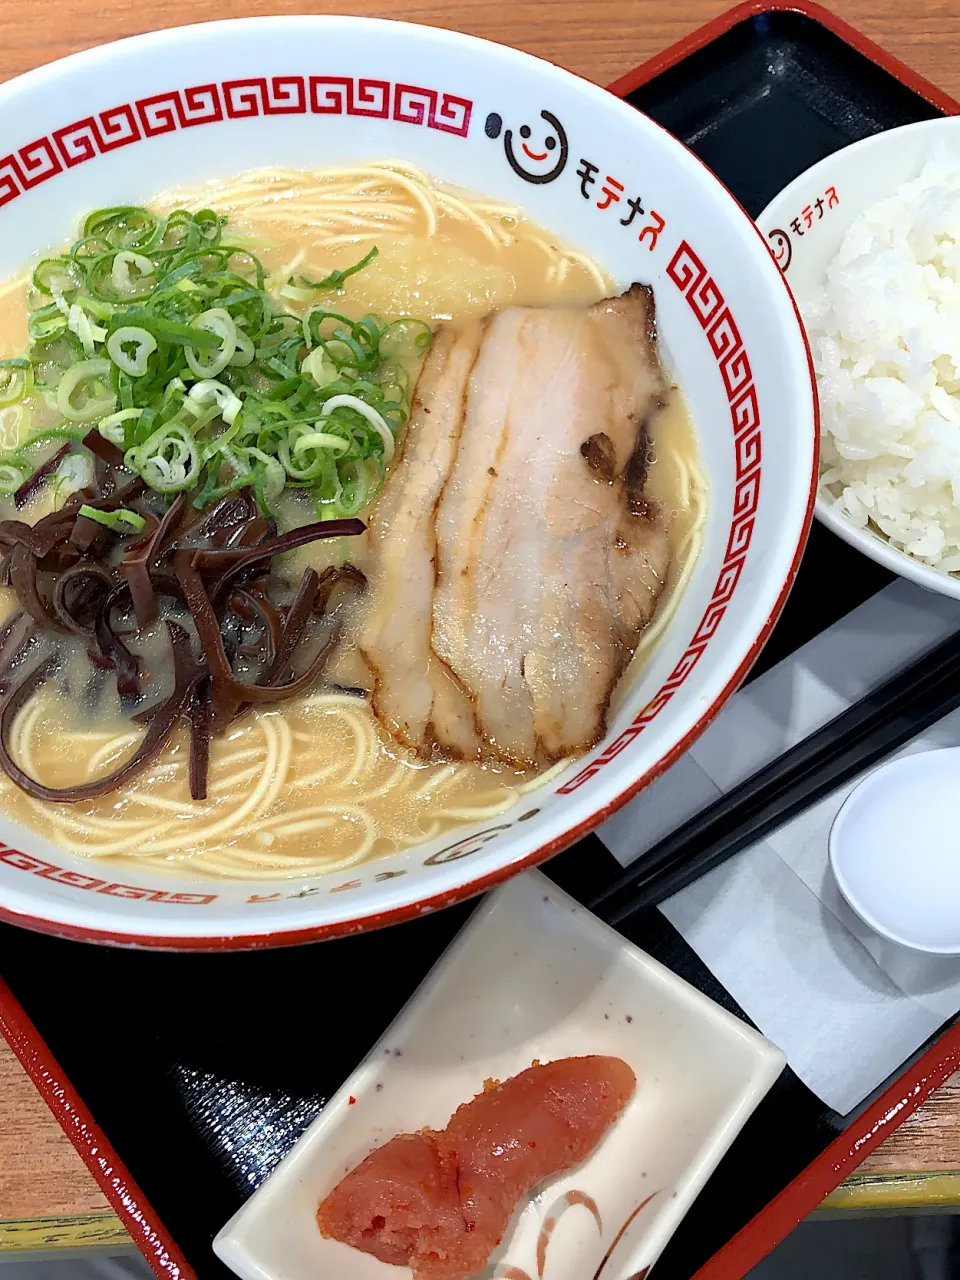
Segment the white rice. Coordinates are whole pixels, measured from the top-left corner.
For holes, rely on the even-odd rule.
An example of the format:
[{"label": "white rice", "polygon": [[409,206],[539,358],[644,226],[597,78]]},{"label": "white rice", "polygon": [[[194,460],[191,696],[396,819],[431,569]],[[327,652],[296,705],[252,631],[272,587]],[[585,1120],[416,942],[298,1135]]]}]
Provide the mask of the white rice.
[{"label": "white rice", "polygon": [[941,152],[929,159],[918,178],[855,219],[827,272],[825,286],[802,306],[819,382],[822,423],[821,493],[858,526],[882,532],[894,546],[945,572],[960,571],[960,158]]}]

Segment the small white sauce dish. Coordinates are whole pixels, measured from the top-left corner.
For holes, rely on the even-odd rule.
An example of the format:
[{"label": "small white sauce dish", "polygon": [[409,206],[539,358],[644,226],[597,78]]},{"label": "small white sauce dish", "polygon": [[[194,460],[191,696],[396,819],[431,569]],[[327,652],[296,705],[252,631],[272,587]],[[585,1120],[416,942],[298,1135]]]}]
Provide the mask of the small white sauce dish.
[{"label": "small white sauce dish", "polygon": [[847,797],[832,826],[829,839],[829,860],[837,884],[852,909],[874,932],[909,949],[939,955],[960,955],[960,826],[957,819],[957,800],[960,795],[960,747],[916,753],[889,761],[867,776]]},{"label": "small white sauce dish", "polygon": [[[320,1236],[315,1220],[317,1206],[348,1170],[397,1132],[444,1126],[457,1106],[481,1091],[487,1078],[506,1079],[539,1060],[591,1054],[618,1055],[634,1069],[639,1083],[634,1098],[590,1158],[568,1175],[549,1181],[520,1206],[489,1266],[481,1273],[485,1280],[590,1280],[628,1280],[651,1267],[710,1174],[783,1069],[785,1059],[777,1048],[603,924],[535,871],[511,881],[483,903],[384,1036],[268,1179],[217,1236],[213,1250],[242,1280],[402,1280],[412,1273]],[[545,1268],[538,1267],[538,1242],[546,1245]]]}]

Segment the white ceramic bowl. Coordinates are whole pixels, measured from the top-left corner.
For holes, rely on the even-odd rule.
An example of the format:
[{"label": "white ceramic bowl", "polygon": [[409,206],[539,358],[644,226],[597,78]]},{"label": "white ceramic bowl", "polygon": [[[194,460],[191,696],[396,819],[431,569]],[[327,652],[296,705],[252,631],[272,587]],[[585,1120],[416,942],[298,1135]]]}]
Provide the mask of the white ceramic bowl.
[{"label": "white ceramic bowl", "polygon": [[[827,268],[856,217],[918,175],[933,146],[946,144],[960,152],[960,117],[945,117],[886,131],[844,148],[807,170],[775,197],[756,221],[768,241],[802,310],[806,299],[823,283]],[[960,576],[947,575],[898,550],[872,530],[857,528],[833,502],[817,494],[815,515],[838,536],[884,567],[930,590],[960,599]]]},{"label": "white ceramic bowl", "polygon": [[624,1112],[587,1161],[522,1200],[491,1265],[481,1274],[530,1279],[545,1274],[552,1280],[636,1280],[651,1268],[710,1175],[784,1068],[785,1058],[775,1046],[602,923],[534,871],[492,894],[445,953],[394,1023],[273,1172],[216,1237],[213,1250],[243,1280],[392,1280],[409,1274],[318,1233],[316,1207],[351,1167],[398,1132],[444,1127],[456,1107],[483,1090],[484,1080],[510,1078],[533,1062],[599,1053],[619,1056],[635,1070],[638,1088]]},{"label": "white ceramic bowl", "polygon": [[[80,214],[97,206],[146,200],[161,189],[265,165],[316,166],[359,159],[402,157],[436,175],[520,205],[535,219],[587,251],[624,287],[637,280],[653,284],[667,363],[691,404],[710,487],[706,544],[681,604],[652,659],[627,691],[602,744],[514,812],[356,871],[302,880],[248,883],[180,878],[72,857],[12,821],[0,820],[0,918],[67,936],[123,944],[193,948],[228,948],[292,943],[396,921],[471,895],[554,853],[593,827],[672,762],[702,730],[750,667],[779,613],[798,564],[808,526],[816,471],[815,394],[803,332],[785,281],[745,212],[694,156],[653,123],[601,89],[525,54],[454,33],[372,20],[302,17],[215,23],[146,35],[72,57],[0,86],[0,278],[72,231]],[[509,163],[512,138],[524,123],[556,143],[547,160]],[[639,195],[646,213],[627,227],[620,212]],[[623,204],[603,196],[612,180],[623,186]]]}]

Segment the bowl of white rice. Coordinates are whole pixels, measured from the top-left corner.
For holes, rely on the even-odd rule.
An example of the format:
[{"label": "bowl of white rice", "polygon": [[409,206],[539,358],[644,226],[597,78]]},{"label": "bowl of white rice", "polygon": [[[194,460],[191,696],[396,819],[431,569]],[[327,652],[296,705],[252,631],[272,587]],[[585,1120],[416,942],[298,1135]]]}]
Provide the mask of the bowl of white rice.
[{"label": "bowl of white rice", "polygon": [[757,220],[794,294],[804,322],[816,371],[820,402],[821,468],[816,513],[833,531],[874,560],[929,589],[960,599],[960,117],[938,119],[885,132],[849,146],[805,172],[776,197]]}]

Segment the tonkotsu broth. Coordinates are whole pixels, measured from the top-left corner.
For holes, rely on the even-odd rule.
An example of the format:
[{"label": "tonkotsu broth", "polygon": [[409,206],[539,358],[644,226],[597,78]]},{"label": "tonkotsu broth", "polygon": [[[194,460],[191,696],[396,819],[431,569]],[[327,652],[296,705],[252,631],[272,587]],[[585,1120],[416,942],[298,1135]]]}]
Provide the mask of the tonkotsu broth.
[{"label": "tonkotsu broth", "polygon": [[[135,859],[143,865],[249,878],[302,877],[404,849],[460,824],[499,816],[546,778],[476,763],[423,763],[386,738],[364,698],[319,687],[313,695],[245,716],[211,744],[209,800],[192,802],[187,784],[188,736],[178,732],[157,762],[129,784],[98,800],[56,805],[33,799],[0,774],[0,802],[5,812],[75,854]],[[230,240],[256,252],[277,290],[300,273],[314,279],[355,263],[375,244],[380,254],[365,270],[351,277],[330,304],[354,319],[373,311],[385,317],[412,315],[435,323],[464,321],[512,305],[588,305],[616,291],[596,265],[514,210],[469,193],[434,186],[409,166],[389,164],[318,174],[273,170],[159,196],[150,206],[157,212],[206,207],[229,216]],[[95,717],[48,688],[21,712],[13,732],[13,753],[27,770],[49,785],[68,786],[112,771],[130,752],[142,733],[123,717],[108,680]],[[671,581],[633,662],[635,671],[657,638],[695,559],[705,510],[695,439],[682,398],[676,390],[654,424],[650,492],[670,515]],[[16,354],[26,347],[27,286],[23,279],[0,290],[0,353]],[[348,557],[363,566],[363,549],[339,542],[313,544],[297,553],[290,576]],[[355,674],[348,641],[332,666],[333,679],[348,685]],[[13,416],[0,411],[0,447],[12,446]],[[50,508],[44,494],[18,516],[33,522]],[[45,423],[46,407],[34,400],[33,430]],[[0,590],[4,616],[16,605],[12,591]],[[282,297],[286,309],[301,315],[309,304]],[[4,499],[0,516],[14,515],[12,503]]]}]

